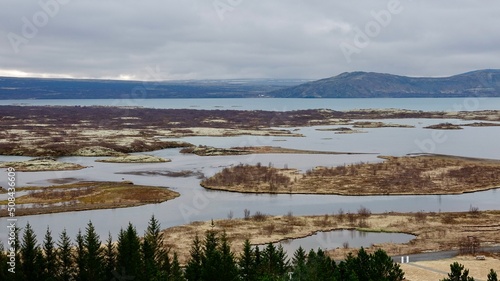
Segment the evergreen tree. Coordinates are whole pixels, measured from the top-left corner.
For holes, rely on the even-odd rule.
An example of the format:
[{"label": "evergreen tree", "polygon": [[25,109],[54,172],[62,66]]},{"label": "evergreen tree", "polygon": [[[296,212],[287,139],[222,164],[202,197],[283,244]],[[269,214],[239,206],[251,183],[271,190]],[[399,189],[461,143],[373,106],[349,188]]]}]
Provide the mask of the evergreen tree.
[{"label": "evergreen tree", "polygon": [[205,281],[218,280],[220,273],[218,269],[221,262],[221,254],[218,248],[218,238],[216,232],[212,230],[206,232],[203,248],[202,263],[201,269],[202,279]]},{"label": "evergreen tree", "polygon": [[46,233],[44,239],[43,245],[43,249],[45,256],[43,268],[44,269],[43,274],[43,280],[52,281],[56,280],[56,276],[58,271],[57,254],[55,247],[55,243],[53,240],[50,229],[47,227]]},{"label": "evergreen tree", "polygon": [[202,281],[202,259],[203,255],[202,244],[197,234],[193,240],[193,244],[191,247],[190,254],[190,258],[186,267],[185,272],[185,278],[189,281]]},{"label": "evergreen tree", "polygon": [[255,259],[255,254],[253,250],[249,240],[247,238],[244,243],[243,251],[238,261],[239,269],[239,275],[242,281],[253,281],[257,280],[256,264]]},{"label": "evergreen tree", "polygon": [[334,276],[335,271],[334,262],[327,256],[325,254],[320,248],[316,253],[312,249],[307,257],[306,269],[307,275],[308,280],[332,280],[332,276]]},{"label": "evergreen tree", "polygon": [[288,263],[286,259],[286,255],[281,245],[277,248],[270,242],[266,247],[262,254],[261,268],[263,277],[272,280],[277,280],[281,278],[284,278],[287,272],[287,265]]},{"label": "evergreen tree", "polygon": [[115,272],[116,268],[116,257],[115,246],[114,246],[112,238],[111,233],[109,233],[108,236],[104,250],[104,269],[106,277],[106,280],[112,280],[114,277],[113,272]]},{"label": "evergreen tree", "polygon": [[135,228],[130,222],[125,232],[122,228],[119,234],[117,245],[117,260],[116,267],[121,274],[131,278],[140,279],[141,274],[141,262],[140,241]]},{"label": "evergreen tree", "polygon": [[349,253],[344,261],[341,261],[338,266],[338,268],[334,275],[335,280],[355,281],[359,281],[359,280],[356,273],[352,268],[351,264],[353,264],[354,257],[353,257],[351,253]]},{"label": "evergreen tree", "polygon": [[303,248],[299,247],[295,252],[293,257],[292,260],[293,272],[292,276],[292,280],[303,281],[305,280],[309,280],[308,277],[306,266],[306,259],[307,257],[305,252]]},{"label": "evergreen tree", "polygon": [[74,273],[74,267],[73,269],[74,264],[72,252],[72,247],[70,238],[67,233],[65,228],[60,235],[60,238],[57,244],[58,248],[56,252],[57,254],[58,266],[58,270],[59,268],[56,280],[61,281],[67,281],[71,280]]},{"label": "evergreen tree", "polygon": [[101,247],[101,243],[93,225],[90,221],[87,226],[86,231],[84,238],[84,267],[79,269],[82,271],[83,269],[83,280],[88,280],[97,281],[104,280],[105,277],[103,263],[104,265],[103,250]]},{"label": "evergreen tree", "polygon": [[174,252],[172,261],[170,274],[168,280],[171,281],[184,281],[183,273],[179,263],[178,257],[176,252]]},{"label": "evergreen tree", "polygon": [[286,276],[287,273],[289,269],[289,264],[287,256],[285,251],[284,250],[282,245],[280,243],[279,246],[277,248],[277,271],[279,276]]},{"label": "evergreen tree", "polygon": [[404,273],[398,264],[393,261],[391,257],[390,258],[384,250],[378,249],[372,256],[372,267],[374,271],[370,273],[376,275],[373,277],[387,280],[404,280]]},{"label": "evergreen tree", "polygon": [[263,271],[262,256],[259,246],[255,246],[254,251],[255,259],[255,263],[254,265],[256,276],[261,276]]},{"label": "evergreen tree", "polygon": [[76,268],[75,273],[75,278],[73,278],[77,281],[84,281],[85,279],[85,265],[86,267],[85,258],[85,244],[84,237],[81,231],[82,230],[79,230],[76,237],[76,251],[74,259],[75,261]]},{"label": "evergreen tree", "polygon": [[154,278],[152,276],[162,279],[169,274],[171,265],[170,260],[168,254],[169,251],[165,249],[163,234],[161,231],[161,227],[157,219],[153,215],[150,220],[144,236],[142,247],[142,251],[144,263],[144,270],[150,272],[146,273],[150,278]]},{"label": "evergreen tree", "polygon": [[219,265],[219,270],[220,274],[218,280],[225,281],[234,281],[238,280],[238,270],[235,259],[234,255],[231,251],[229,243],[225,232],[223,232],[220,238],[220,251],[221,261]]},{"label": "evergreen tree", "polygon": [[357,254],[357,258],[354,258],[354,263],[350,264],[353,266],[352,268],[355,273],[356,271],[359,280],[370,280],[372,272],[371,273],[370,266],[371,268],[370,255],[363,249],[365,248],[361,247]]},{"label": "evergreen tree", "polygon": [[487,277],[488,278],[487,281],[498,281],[497,274],[493,269],[491,269]]},{"label": "evergreen tree", "polygon": [[169,250],[162,250],[161,253],[161,255],[159,255],[159,259],[157,262],[157,268],[159,265],[159,273],[160,279],[163,279],[165,275],[166,276],[170,275],[171,271],[172,262],[169,256]]},{"label": "evergreen tree", "polygon": [[43,259],[40,248],[37,244],[37,240],[33,230],[30,224],[28,223],[23,234],[23,240],[21,244],[20,251],[21,256],[20,265],[20,272],[16,273],[22,276],[21,278],[25,280],[41,280],[41,276]]},{"label": "evergreen tree", "polygon": [[144,239],[141,245],[141,251],[143,262],[142,260],[143,265],[142,272],[142,278],[145,280],[149,280],[154,281],[162,279],[165,279],[160,277],[168,276],[168,274],[161,272],[156,265],[154,258],[154,252],[148,239]]},{"label": "evergreen tree", "polygon": [[305,252],[303,248],[300,245],[299,248],[296,250],[292,259],[292,265],[295,267],[302,265],[305,265],[307,257]]},{"label": "evergreen tree", "polygon": [[469,272],[468,268],[464,270],[464,266],[463,265],[458,263],[459,262],[454,262],[454,263],[450,265],[450,271],[452,271],[448,274],[448,278],[443,279],[442,281],[474,281],[474,278],[468,276]]},{"label": "evergreen tree", "polygon": [[347,256],[345,260],[340,263],[333,273],[334,278],[341,280],[378,280],[397,281],[404,280],[404,273],[397,264],[393,262],[391,258],[383,251],[379,250],[374,254],[368,254],[362,247],[358,252],[357,257],[350,254]]}]

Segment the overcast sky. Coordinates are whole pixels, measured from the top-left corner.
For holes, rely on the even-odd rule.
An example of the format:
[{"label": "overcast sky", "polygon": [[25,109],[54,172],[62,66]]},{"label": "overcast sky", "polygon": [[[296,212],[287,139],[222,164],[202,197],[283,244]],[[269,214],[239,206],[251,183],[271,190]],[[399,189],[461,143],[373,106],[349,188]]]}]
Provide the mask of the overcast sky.
[{"label": "overcast sky", "polygon": [[117,0],[2,0],[0,12],[0,76],[24,76],[131,79],[148,80],[254,78],[296,78],[319,79],[350,71],[371,71],[414,76],[444,76],[485,68],[500,68],[500,1],[447,0],[435,1],[386,0],[380,1],[369,0],[351,1],[297,0],[147,0],[143,1]]}]

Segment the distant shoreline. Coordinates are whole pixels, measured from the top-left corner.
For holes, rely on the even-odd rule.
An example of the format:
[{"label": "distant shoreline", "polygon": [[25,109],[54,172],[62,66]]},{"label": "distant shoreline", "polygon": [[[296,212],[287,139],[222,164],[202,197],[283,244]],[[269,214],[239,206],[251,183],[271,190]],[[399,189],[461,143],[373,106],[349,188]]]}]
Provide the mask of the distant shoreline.
[{"label": "distant shoreline", "polygon": [[[0,106],[0,155],[36,156],[105,156],[123,153],[144,152],[168,148],[193,146],[191,144],[175,141],[162,141],[161,138],[177,138],[193,136],[225,137],[246,135],[259,136],[302,137],[302,134],[292,129],[294,127],[304,127],[333,125],[356,125],[353,120],[380,119],[456,119],[481,121],[476,126],[491,126],[500,121],[500,110],[463,111],[455,112],[411,110],[399,109],[364,109],[341,111],[326,109],[310,109],[286,111],[245,110],[225,109],[210,110],[202,109],[160,109],[131,106],[114,107],[110,106]],[[103,151],[104,154],[92,154],[86,155],[89,150],[96,151]],[[374,128],[388,126],[383,124],[371,124]],[[80,152],[85,149],[85,155]]]}]

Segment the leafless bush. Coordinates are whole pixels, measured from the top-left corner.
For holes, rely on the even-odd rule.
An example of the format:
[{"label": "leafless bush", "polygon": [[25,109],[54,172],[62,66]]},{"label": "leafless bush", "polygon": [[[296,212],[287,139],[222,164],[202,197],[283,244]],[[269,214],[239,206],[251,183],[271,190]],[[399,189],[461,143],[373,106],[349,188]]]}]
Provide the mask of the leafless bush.
[{"label": "leafless bush", "polygon": [[250,218],[250,210],[246,209],[244,209],[244,220],[249,220]]},{"label": "leafless bush", "polygon": [[425,223],[427,219],[427,214],[425,212],[421,211],[420,211],[416,213],[415,214],[415,221],[418,223]]},{"label": "leafless bush", "polygon": [[287,222],[292,223],[293,223],[293,222],[295,219],[293,215],[293,212],[292,211],[288,211],[288,212],[284,217]]},{"label": "leafless bush", "polygon": [[233,215],[234,215],[232,210],[230,210],[227,216],[227,217],[230,221],[233,217]]},{"label": "leafless bush", "polygon": [[275,227],[274,223],[270,223],[272,224],[265,225],[263,228],[263,229],[267,235],[272,235],[275,229]]},{"label": "leafless bush", "polygon": [[358,208],[358,214],[361,219],[366,219],[370,217],[371,215],[371,211],[367,208],[363,206],[361,206],[359,210]]},{"label": "leafless bush", "polygon": [[470,204],[469,213],[472,217],[479,217],[480,215],[480,213],[479,208],[471,205]]},{"label": "leafless bush", "polygon": [[257,211],[253,216],[253,220],[258,221],[265,221],[267,219],[267,215],[264,215],[266,214],[259,212],[261,211]]},{"label": "leafless bush", "polygon": [[322,224],[323,226],[327,226],[329,221],[329,215],[327,214],[325,214],[323,218]]},{"label": "leafless bush", "polygon": [[348,212],[347,214],[347,218],[349,222],[351,225],[355,224],[357,219],[355,214],[353,213]]},{"label": "leafless bush", "polygon": [[279,188],[287,188],[291,182],[290,178],[280,173],[279,170],[270,166],[267,167],[263,166],[253,166],[240,164],[230,168],[224,168],[223,170],[211,177],[202,181],[202,186],[233,186],[237,185],[266,184],[269,186],[269,191],[272,193],[276,192]]},{"label": "leafless bush", "polygon": [[283,235],[286,235],[292,232],[293,230],[293,226],[291,225],[286,225],[280,228],[281,229],[276,229],[275,232],[277,232]]},{"label": "leafless bush", "polygon": [[344,242],[343,244],[343,248],[346,249],[350,248],[349,247],[349,243],[348,242]]},{"label": "leafless bush", "polygon": [[467,236],[459,240],[459,253],[462,255],[474,255],[479,251],[480,247],[480,242],[478,238],[474,236]]},{"label": "leafless bush", "polygon": [[443,214],[442,220],[441,218],[442,223],[447,224],[454,224],[456,222],[454,216],[451,214],[445,214],[444,216]]},{"label": "leafless bush", "polygon": [[345,213],[343,209],[341,207],[338,211],[338,215],[337,218],[339,222],[343,222],[344,221]]},{"label": "leafless bush", "polygon": [[367,221],[366,220],[366,219],[360,217],[358,221],[358,227],[362,228],[366,228],[370,226],[369,225]]}]

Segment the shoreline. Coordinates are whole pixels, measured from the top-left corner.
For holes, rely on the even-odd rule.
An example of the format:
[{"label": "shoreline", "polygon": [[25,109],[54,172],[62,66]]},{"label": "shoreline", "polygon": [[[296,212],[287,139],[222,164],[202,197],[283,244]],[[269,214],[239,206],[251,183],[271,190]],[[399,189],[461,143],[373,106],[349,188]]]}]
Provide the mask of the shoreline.
[{"label": "shoreline", "polygon": [[238,155],[261,154],[302,154],[325,155],[377,155],[378,153],[350,152],[324,151],[307,150],[286,148],[281,147],[277,146],[250,146],[242,147],[220,148],[208,146],[203,146],[201,145],[196,147],[195,146],[181,149],[180,153],[187,154],[194,154],[200,156],[227,156]]},{"label": "shoreline", "polygon": [[[253,246],[280,242],[291,239],[298,239],[308,237],[319,232],[327,232],[341,230],[355,230],[364,232],[385,233],[400,233],[416,236],[407,243],[385,243],[373,245],[365,248],[369,252],[380,248],[393,255],[424,253],[452,250],[459,248],[459,240],[483,229],[489,229],[482,237],[482,246],[500,245],[500,238],[496,234],[499,230],[500,211],[494,211],[434,213],[398,213],[370,214],[362,215],[358,209],[358,213],[350,214],[329,214],[309,216],[295,216],[291,214],[280,216],[272,216],[264,215],[256,219],[255,214],[247,219],[242,218],[213,220],[213,226],[212,221],[194,222],[184,225],[171,227],[163,230],[167,245],[172,246],[183,261],[187,256],[193,239],[196,234],[202,239],[206,231],[214,230],[220,233],[225,232],[236,254],[241,253],[243,241],[248,238]],[[328,249],[327,254],[333,258],[342,259],[347,253],[352,252],[353,248],[338,248]],[[458,231],[445,231],[452,225]]]},{"label": "shoreline", "polygon": [[[128,181],[117,182],[95,181],[79,181],[79,182],[48,186],[36,187],[23,187],[17,188],[17,192],[27,191],[29,193],[16,198],[16,216],[25,216],[58,213],[64,213],[91,210],[110,209],[126,208],[152,204],[156,204],[177,198],[180,194],[168,188],[154,186],[136,185]],[[8,212],[1,212],[0,217],[6,217]],[[4,204],[8,200],[2,200],[0,203]],[[30,207],[24,207],[25,204],[30,205]]]},{"label": "shoreline", "polygon": [[283,169],[258,165],[239,165],[224,169],[212,176],[201,181],[200,185],[205,189],[232,192],[260,194],[306,194],[352,196],[401,196],[424,195],[457,195],[492,190],[500,188],[500,161],[485,159],[474,159],[462,157],[428,155],[424,155],[408,157],[378,156],[386,161],[379,163],[364,163],[330,167],[317,167],[302,173],[295,169]]},{"label": "shoreline", "polygon": [[[192,136],[218,136],[222,137],[246,135],[288,137],[302,137],[292,128],[346,124],[356,126],[356,120],[397,119],[454,119],[484,121],[475,124],[482,127],[495,125],[492,121],[500,122],[500,110],[491,110],[451,112],[407,110],[401,109],[387,109],[381,110],[367,109],[340,111],[325,109],[311,109],[288,111],[234,110],[165,109],[129,107],[76,106],[22,106],[0,105],[0,155],[37,156],[80,156],[116,156],[121,153],[144,152],[168,148],[188,147],[193,145],[186,143],[160,140],[160,138],[178,138]],[[372,127],[404,125],[384,124],[363,121],[365,125]],[[103,148],[92,151],[93,146]],[[80,152],[81,148],[91,152]],[[28,110],[31,114],[26,118]]]},{"label": "shoreline", "polygon": [[312,193],[300,192],[284,193],[286,192],[280,193],[264,192],[242,191],[233,190],[227,189],[228,190],[206,187],[200,184],[204,188],[213,191],[229,192],[233,193],[250,194],[257,194],[280,195],[325,195],[348,196],[360,197],[379,196],[410,196],[441,195],[458,195],[489,191],[491,190],[500,189],[500,186],[488,187],[484,189],[481,189],[466,191],[451,193],[392,193],[388,194],[380,193],[381,194],[374,193],[366,194],[344,193]]}]

